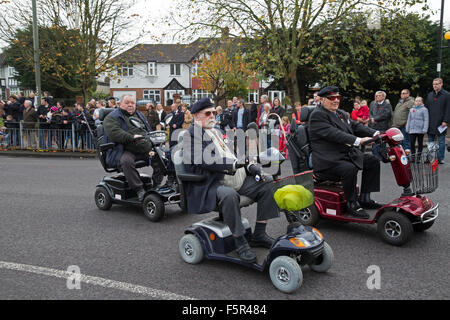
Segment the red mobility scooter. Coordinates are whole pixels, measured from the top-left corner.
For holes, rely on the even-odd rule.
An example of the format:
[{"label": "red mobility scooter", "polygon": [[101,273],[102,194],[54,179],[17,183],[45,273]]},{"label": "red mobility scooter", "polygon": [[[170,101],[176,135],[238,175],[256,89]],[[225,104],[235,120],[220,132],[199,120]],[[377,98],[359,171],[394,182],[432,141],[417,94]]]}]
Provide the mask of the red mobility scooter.
[{"label": "red mobility scooter", "polygon": [[400,197],[395,199],[377,210],[366,210],[371,216],[367,219],[361,219],[346,213],[346,199],[340,182],[322,180],[310,171],[311,175],[314,180],[314,187],[315,205],[295,213],[299,221],[304,225],[315,226],[321,218],[325,219],[366,224],[377,224],[378,233],[384,241],[392,245],[400,246],[408,242],[414,233],[426,230],[431,227],[438,216],[438,209],[439,205],[422,194],[434,192],[438,185],[438,163],[436,150],[429,150],[421,154],[407,155],[400,144],[404,137],[400,130],[396,128],[391,128],[381,135],[366,142],[368,144],[376,141],[386,143],[384,162],[390,162],[397,184],[403,188],[403,192]]}]

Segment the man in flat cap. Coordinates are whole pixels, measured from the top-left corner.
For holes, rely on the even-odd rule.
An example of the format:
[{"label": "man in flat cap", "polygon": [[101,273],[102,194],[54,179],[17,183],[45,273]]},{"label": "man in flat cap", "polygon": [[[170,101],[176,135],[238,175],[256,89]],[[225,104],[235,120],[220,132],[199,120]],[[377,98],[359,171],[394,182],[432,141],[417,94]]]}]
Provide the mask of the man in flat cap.
[{"label": "man in flat cap", "polygon": [[[380,191],[380,164],[378,159],[370,154],[364,154],[357,148],[363,143],[380,133],[375,130],[367,127],[348,118],[347,114],[339,109],[340,99],[339,88],[335,86],[329,86],[319,90],[318,95],[321,99],[321,104],[311,113],[309,124],[309,135],[311,144],[313,168],[316,177],[320,180],[342,181],[344,192],[347,202],[347,212],[360,218],[366,219],[370,217],[362,208],[375,209],[382,206],[370,199],[370,193]],[[361,194],[358,200],[356,188],[358,170],[362,170]]]},{"label": "man in flat cap", "polygon": [[[229,148],[223,139],[220,131],[214,128],[216,123],[215,119],[216,113],[213,102],[209,98],[204,98],[195,103],[191,111],[194,118],[194,125],[190,127],[183,137],[183,158],[184,164],[190,172],[205,175],[207,179],[201,182],[183,182],[186,193],[187,203],[187,212],[192,213],[206,213],[215,211],[218,206],[223,215],[224,223],[229,226],[234,238],[238,254],[243,261],[251,263],[256,261],[256,256],[249,246],[260,246],[270,248],[275,240],[268,236],[265,231],[268,219],[279,217],[279,210],[274,198],[269,184],[273,179],[269,176],[264,176],[259,165],[252,163],[238,163],[234,153]],[[257,202],[257,212],[256,225],[249,244],[244,235],[245,229],[241,221],[240,202],[240,195],[246,196]]]}]

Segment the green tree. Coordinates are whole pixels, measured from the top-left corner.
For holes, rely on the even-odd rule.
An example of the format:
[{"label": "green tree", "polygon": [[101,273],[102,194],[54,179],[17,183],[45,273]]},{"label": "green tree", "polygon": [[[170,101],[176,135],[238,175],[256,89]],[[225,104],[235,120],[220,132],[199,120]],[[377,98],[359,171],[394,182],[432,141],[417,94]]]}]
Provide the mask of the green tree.
[{"label": "green tree", "polygon": [[[40,57],[42,89],[50,91],[56,96],[65,97],[70,97],[81,93],[80,85],[81,73],[79,67],[82,61],[82,56],[77,46],[80,41],[79,35],[77,31],[54,26],[52,27],[39,27],[40,41]],[[17,30],[14,39],[11,39],[9,45],[5,51],[5,62],[9,65],[15,68],[18,74],[16,77],[24,87],[31,88],[35,87],[35,83],[33,47],[33,37],[32,26],[28,26],[25,30]]]},{"label": "green tree", "polygon": [[[343,20],[332,30],[326,25],[317,26],[314,42],[318,44],[316,48],[312,48],[311,53],[315,63],[314,70],[318,73],[323,85],[330,84],[337,84],[351,96],[359,95],[371,98],[376,90],[385,90],[394,101],[398,98],[401,90],[407,88],[414,92],[424,95],[430,86],[436,74],[435,69],[437,53],[437,25],[429,21],[428,17],[421,17],[416,14],[389,14],[381,17],[379,28],[372,29],[367,26],[367,14],[356,14]],[[448,77],[450,67],[443,76]]]},{"label": "green tree", "polygon": [[[305,54],[308,47],[314,45],[311,41],[311,32],[316,25],[324,23],[334,30],[341,19],[348,17],[351,13],[363,10],[369,10],[379,6],[385,10],[392,8],[397,9],[417,3],[426,2],[422,0],[387,0],[383,1],[343,0],[262,0],[200,0],[194,1],[180,0],[176,11],[169,19],[181,26],[180,31],[184,34],[196,34],[208,32],[216,35],[226,27],[230,29],[230,35],[248,40],[249,55],[258,71],[264,74],[270,73],[276,78],[283,79],[289,95],[292,101],[300,99],[298,71],[300,67],[310,65],[312,56]],[[268,44],[264,47],[254,45],[255,40]],[[178,14],[184,8],[189,9],[186,15]],[[177,21],[177,16],[181,16],[184,21]]]},{"label": "green tree", "polygon": [[[42,71],[54,76],[59,85],[71,92],[80,92],[86,101],[96,89],[96,77],[101,74],[112,70],[114,66],[113,59],[124,47],[130,45],[139,38],[121,40],[121,36],[139,22],[137,14],[129,14],[129,9],[133,6],[135,1],[115,0],[37,0],[38,8],[38,20],[42,31],[47,29],[54,30],[56,39],[51,39],[50,35],[44,35],[40,39],[40,48],[50,47],[55,50],[53,54],[59,58],[48,61],[40,61],[46,63]],[[1,5],[0,16],[0,39],[10,44],[17,40],[16,33],[22,29],[24,25],[31,25],[31,7],[28,0],[15,0]],[[72,73],[71,79],[76,81],[69,81],[65,76],[66,72]],[[46,38],[56,41],[56,43],[46,43]],[[32,70],[34,64],[30,64],[27,70]],[[73,54],[75,49],[77,51],[74,56],[69,56]]]}]

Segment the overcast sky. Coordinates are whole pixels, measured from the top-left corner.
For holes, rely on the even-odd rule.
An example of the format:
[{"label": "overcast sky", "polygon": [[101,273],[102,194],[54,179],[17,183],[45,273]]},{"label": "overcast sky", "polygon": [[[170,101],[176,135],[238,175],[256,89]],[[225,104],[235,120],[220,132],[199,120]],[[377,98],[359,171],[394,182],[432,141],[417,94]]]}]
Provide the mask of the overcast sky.
[{"label": "overcast sky", "polygon": [[[160,37],[164,33],[170,33],[169,29],[163,25],[156,23],[162,20],[161,18],[167,14],[171,9],[172,11],[176,0],[137,0],[137,3],[132,10],[144,16],[146,21],[155,21],[155,27],[148,23],[146,25],[147,32],[154,36]],[[440,16],[441,0],[428,0],[428,3],[431,9],[431,16],[433,21],[440,21]],[[444,24],[449,27],[450,23],[450,0],[445,0],[444,19]],[[139,42],[142,43],[154,43],[155,39],[148,35],[141,38]],[[413,12],[421,12],[421,6],[415,6],[410,9]],[[163,38],[165,43],[171,42],[171,37],[168,36]]]}]

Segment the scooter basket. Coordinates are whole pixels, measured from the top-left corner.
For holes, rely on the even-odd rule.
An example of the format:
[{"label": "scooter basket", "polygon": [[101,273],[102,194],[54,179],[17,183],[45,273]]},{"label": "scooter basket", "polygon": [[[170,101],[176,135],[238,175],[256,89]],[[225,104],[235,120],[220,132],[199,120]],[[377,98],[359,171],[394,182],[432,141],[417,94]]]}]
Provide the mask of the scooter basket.
[{"label": "scooter basket", "polygon": [[417,153],[409,155],[408,158],[410,163],[411,175],[411,188],[413,192],[417,194],[421,194],[432,193],[437,189],[438,185],[438,162],[437,151],[433,150],[429,150],[421,153]]}]

